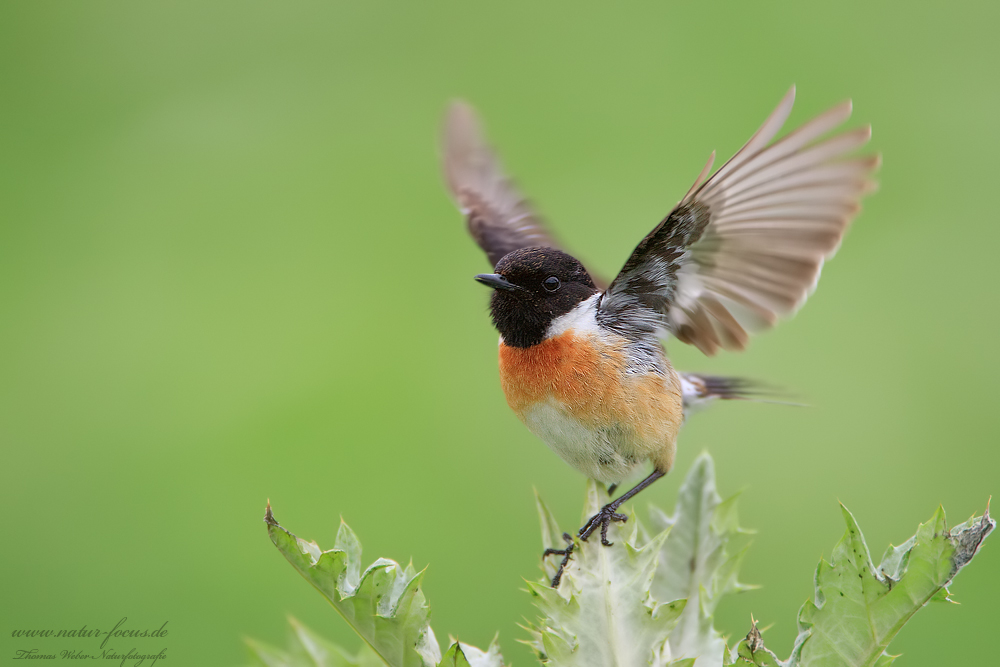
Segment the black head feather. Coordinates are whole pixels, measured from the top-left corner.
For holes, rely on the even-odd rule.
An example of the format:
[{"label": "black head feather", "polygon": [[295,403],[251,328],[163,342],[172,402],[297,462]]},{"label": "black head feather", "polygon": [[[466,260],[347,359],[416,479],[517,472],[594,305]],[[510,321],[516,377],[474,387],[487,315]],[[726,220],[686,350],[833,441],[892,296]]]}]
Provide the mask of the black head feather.
[{"label": "black head feather", "polygon": [[553,320],[569,312],[580,303],[599,292],[583,264],[565,252],[545,247],[529,247],[516,250],[506,255],[497,263],[493,280],[487,275],[479,277],[480,281],[495,287],[490,303],[492,320],[507,345],[525,348],[541,343]]}]

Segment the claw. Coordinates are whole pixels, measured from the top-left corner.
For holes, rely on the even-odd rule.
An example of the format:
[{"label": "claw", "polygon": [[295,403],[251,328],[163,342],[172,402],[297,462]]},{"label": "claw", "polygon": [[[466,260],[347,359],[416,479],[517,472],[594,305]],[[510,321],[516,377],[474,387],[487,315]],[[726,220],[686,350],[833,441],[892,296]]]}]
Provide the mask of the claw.
[{"label": "claw", "polygon": [[[614,501],[606,505],[585,524],[578,532],[578,537],[583,541],[587,541],[599,525],[602,546],[613,546],[607,539],[607,531],[613,521],[627,522],[627,515],[617,512],[617,508],[664,475],[667,472],[655,470],[634,487]],[[576,546],[569,534],[563,532],[563,538],[567,543],[567,547],[563,549],[546,549],[542,558],[552,555],[562,555],[563,559],[551,583],[552,588],[558,587],[565,568],[569,561]],[[612,485],[608,492],[614,489],[618,485]]]},{"label": "claw", "polygon": [[543,559],[550,555],[560,555],[564,556],[551,582],[551,588],[557,588],[561,580],[564,570],[568,563],[575,548],[572,536],[564,532],[562,535],[563,540],[568,543],[565,549],[559,549],[547,548],[543,554]]},{"label": "claw", "polygon": [[610,524],[614,521],[626,522],[628,517],[621,513],[616,512],[619,503],[617,501],[607,505],[601,509],[601,511],[594,515],[579,532],[579,538],[586,541],[600,525],[601,543],[605,546],[612,546],[612,543],[607,540],[607,532]]},{"label": "claw", "polygon": [[[613,502],[604,507],[588,521],[578,534],[581,540],[585,541],[600,527],[601,542],[605,547],[614,545],[607,538],[607,532],[610,525],[613,521],[627,522],[628,517],[624,514],[616,512],[618,505]],[[568,546],[564,549],[547,548],[543,554],[543,558],[553,555],[564,556],[551,582],[551,588],[557,588],[561,580],[563,573],[571,558],[576,546],[573,542],[573,538],[567,533],[563,533],[562,537]]]}]

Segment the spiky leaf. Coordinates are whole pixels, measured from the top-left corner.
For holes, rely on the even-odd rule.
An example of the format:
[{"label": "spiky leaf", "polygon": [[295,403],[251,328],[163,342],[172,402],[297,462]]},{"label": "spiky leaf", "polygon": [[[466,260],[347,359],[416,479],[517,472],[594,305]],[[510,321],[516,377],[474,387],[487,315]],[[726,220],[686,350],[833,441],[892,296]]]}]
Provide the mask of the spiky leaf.
[{"label": "spiky leaf", "polygon": [[455,641],[447,650],[438,667],[503,667],[503,661],[499,647],[498,639],[496,636],[486,652],[467,644]]},{"label": "spiky leaf", "polygon": [[651,591],[659,599],[685,598],[689,601],[669,639],[672,653],[676,657],[696,658],[696,667],[721,667],[726,644],[713,626],[713,615],[720,598],[726,594],[752,588],[739,582],[737,578],[739,566],[746,551],[745,547],[731,554],[727,548],[731,540],[744,531],[738,527],[735,496],[724,502],[716,491],[713,460],[706,452],[697,458],[681,486],[674,516],[668,516],[656,508],[651,508],[652,522],[661,530],[671,529],[661,548],[661,555]]},{"label": "spiky leaf", "polygon": [[874,566],[862,534],[852,514],[841,506],[848,531],[834,549],[829,562],[821,559],[815,575],[815,599],[805,603],[799,613],[799,633],[788,667],[885,667],[895,659],[884,651],[900,629],[918,609],[942,594],[959,570],[970,561],[995,524],[988,513],[948,530],[943,509],[939,507],[929,522],[920,525],[916,534],[901,546],[889,548],[879,567]]},{"label": "spiky leaf", "polygon": [[284,556],[330,603],[386,664],[392,667],[434,667],[441,659],[440,649],[429,624],[429,608],[420,587],[422,574],[415,571],[411,564],[404,568],[392,560],[380,558],[362,572],[361,565],[361,545],[352,530],[342,520],[333,550],[322,551],[316,543],[303,540],[282,528],[275,519],[268,504],[265,518],[270,538]]},{"label": "spiky leaf", "polygon": [[761,633],[758,629],[756,621],[752,619],[752,626],[750,631],[732,652],[725,648],[722,664],[726,666],[735,665],[754,665],[758,667],[785,667],[784,663],[780,661],[774,653],[765,647]]},{"label": "spiky leaf", "polygon": [[[527,584],[543,617],[530,629],[531,644],[543,663],[562,666],[661,665],[665,667],[671,663],[669,635],[684,608],[685,600],[658,600],[650,591],[667,530],[641,545],[637,543],[638,527],[633,513],[625,527],[615,524],[607,534],[614,547],[604,547],[596,536],[585,542],[579,542],[557,590],[551,589],[547,581]],[[543,543],[548,547],[556,546],[556,536],[561,534],[550,512],[539,499],[539,513],[542,520]],[[602,495],[596,482],[590,482],[587,488],[586,517],[598,511]],[[546,573],[551,576],[553,565],[546,564]]]}]

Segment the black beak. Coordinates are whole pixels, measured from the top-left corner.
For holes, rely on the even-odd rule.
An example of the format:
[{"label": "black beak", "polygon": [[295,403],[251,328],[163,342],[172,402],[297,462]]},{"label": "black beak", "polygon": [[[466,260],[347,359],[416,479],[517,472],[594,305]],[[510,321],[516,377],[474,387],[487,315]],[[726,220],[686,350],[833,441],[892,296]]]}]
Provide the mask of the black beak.
[{"label": "black beak", "polygon": [[510,291],[523,289],[521,287],[510,282],[502,276],[498,274],[480,274],[475,276],[475,280],[494,289],[506,290]]}]

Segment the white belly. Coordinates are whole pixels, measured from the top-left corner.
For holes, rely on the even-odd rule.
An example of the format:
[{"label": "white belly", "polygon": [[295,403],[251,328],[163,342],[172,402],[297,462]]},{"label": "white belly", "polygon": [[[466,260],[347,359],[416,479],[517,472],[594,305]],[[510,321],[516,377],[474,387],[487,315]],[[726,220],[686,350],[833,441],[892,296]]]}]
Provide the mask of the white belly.
[{"label": "white belly", "polygon": [[536,403],[524,412],[523,420],[527,427],[565,461],[588,477],[607,483],[621,482],[629,476],[648,454],[641,454],[632,429],[620,425],[604,426],[595,428],[581,422],[570,414],[553,397],[548,400]]}]

